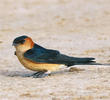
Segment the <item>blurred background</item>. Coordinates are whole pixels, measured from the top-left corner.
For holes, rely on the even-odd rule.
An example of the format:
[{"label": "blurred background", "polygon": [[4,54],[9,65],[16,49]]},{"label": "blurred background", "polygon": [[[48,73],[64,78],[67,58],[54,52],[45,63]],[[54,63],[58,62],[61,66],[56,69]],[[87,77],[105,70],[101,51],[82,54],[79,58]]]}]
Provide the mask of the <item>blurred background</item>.
[{"label": "blurred background", "polygon": [[[110,31],[110,1],[108,0],[76,0],[78,1],[72,0],[21,0],[17,1],[13,0],[0,0],[0,48],[2,49],[1,53],[10,57],[13,54],[13,49],[11,45],[14,38],[21,35],[26,35],[32,37],[33,40],[39,44],[49,48],[58,49],[65,53],[75,56],[88,55],[93,56],[97,55],[97,53],[103,52],[106,54],[102,55],[98,54],[100,56],[108,55],[108,51],[110,46],[110,37],[109,39],[110,34],[109,29]],[[94,51],[96,54],[93,54]],[[10,53],[11,55],[9,55],[9,51]],[[7,49],[8,46],[8,51]],[[3,60],[3,55],[2,58]]]},{"label": "blurred background", "polygon": [[108,0],[76,0],[78,1],[72,0],[27,0],[21,0],[17,1],[13,0],[0,0],[0,24],[1,22],[0,29],[1,33],[15,33],[19,35],[20,34],[27,33],[25,34],[34,33],[52,33],[87,33],[89,29],[92,35],[93,34],[96,32],[101,34],[105,33],[106,34],[105,30],[107,31],[109,30],[110,18],[110,1]]},{"label": "blurred background", "polygon": [[[60,50],[61,52],[71,56],[84,57],[95,57],[97,62],[102,63],[110,63],[110,0],[0,0],[0,78],[3,79],[10,80],[12,79],[10,78],[6,78],[6,76],[15,75],[21,76],[27,73],[28,70],[23,67],[22,66],[19,62],[17,58],[14,54],[15,49],[12,47],[12,43],[13,39],[19,36],[24,35],[30,36],[34,41],[35,42],[47,48]],[[4,90],[3,86],[1,86],[2,90],[1,90],[5,95],[3,88]],[[89,98],[84,100],[94,100]],[[4,81],[0,84],[4,84],[6,85]],[[99,81],[101,84],[100,78],[99,76]],[[0,97],[4,96],[0,94]],[[85,73],[88,74],[84,76],[86,76],[90,73]],[[107,91],[106,89],[103,91]],[[59,81],[61,80],[60,78]],[[58,99],[53,99],[56,100]],[[76,99],[79,100],[81,99]]]}]

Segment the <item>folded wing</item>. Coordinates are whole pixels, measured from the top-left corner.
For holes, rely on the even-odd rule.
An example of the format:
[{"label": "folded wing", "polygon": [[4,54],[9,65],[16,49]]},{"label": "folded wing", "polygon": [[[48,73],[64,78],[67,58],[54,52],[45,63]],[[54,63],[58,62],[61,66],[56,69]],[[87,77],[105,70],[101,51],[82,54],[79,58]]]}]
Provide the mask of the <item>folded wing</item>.
[{"label": "folded wing", "polygon": [[84,58],[70,57],[60,53],[59,51],[55,50],[46,49],[41,47],[35,46],[35,47],[25,52],[24,55],[25,58],[34,62],[44,63],[59,64],[64,64],[68,66],[71,66],[77,64],[87,64],[93,62],[94,58]]}]

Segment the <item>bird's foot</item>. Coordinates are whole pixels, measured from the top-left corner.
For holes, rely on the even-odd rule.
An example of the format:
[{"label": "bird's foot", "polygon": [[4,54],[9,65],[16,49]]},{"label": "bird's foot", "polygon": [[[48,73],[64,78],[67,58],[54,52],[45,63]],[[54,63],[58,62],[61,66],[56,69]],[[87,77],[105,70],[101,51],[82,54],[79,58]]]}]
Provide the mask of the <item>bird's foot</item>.
[{"label": "bird's foot", "polygon": [[43,78],[49,75],[50,73],[42,71],[40,71],[38,72],[33,74],[32,77],[35,78]]}]

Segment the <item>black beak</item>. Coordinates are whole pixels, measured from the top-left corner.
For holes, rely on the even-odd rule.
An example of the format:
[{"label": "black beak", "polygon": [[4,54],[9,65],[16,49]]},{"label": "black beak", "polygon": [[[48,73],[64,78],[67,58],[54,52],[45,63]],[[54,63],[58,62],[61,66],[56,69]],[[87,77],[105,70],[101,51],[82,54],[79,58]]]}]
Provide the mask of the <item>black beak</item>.
[{"label": "black beak", "polygon": [[16,46],[17,44],[13,42],[12,46]]}]

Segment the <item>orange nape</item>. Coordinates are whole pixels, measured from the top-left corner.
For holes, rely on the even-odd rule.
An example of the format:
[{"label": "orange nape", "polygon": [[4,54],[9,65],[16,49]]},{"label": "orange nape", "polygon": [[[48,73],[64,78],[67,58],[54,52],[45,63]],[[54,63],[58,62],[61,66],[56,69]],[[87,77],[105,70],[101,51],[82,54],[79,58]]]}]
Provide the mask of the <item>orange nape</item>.
[{"label": "orange nape", "polygon": [[30,37],[27,38],[23,40],[25,40],[24,46],[25,45],[26,46],[30,46],[32,49],[34,45],[34,43]]}]

